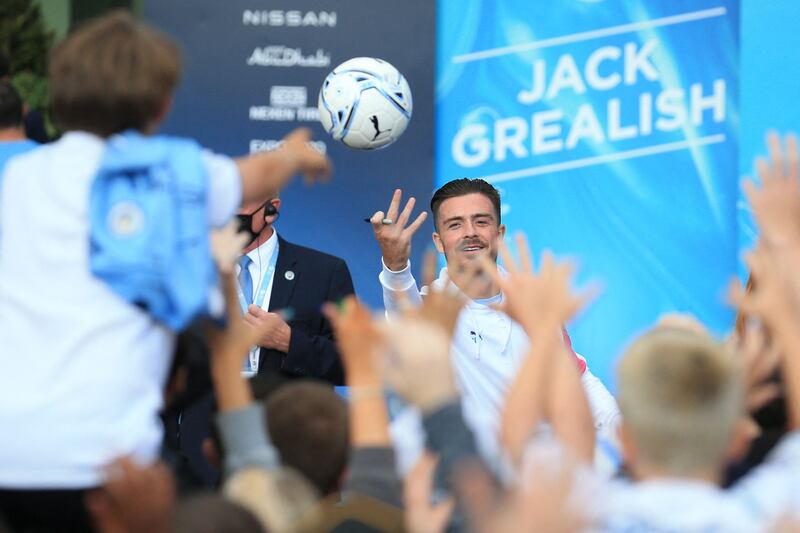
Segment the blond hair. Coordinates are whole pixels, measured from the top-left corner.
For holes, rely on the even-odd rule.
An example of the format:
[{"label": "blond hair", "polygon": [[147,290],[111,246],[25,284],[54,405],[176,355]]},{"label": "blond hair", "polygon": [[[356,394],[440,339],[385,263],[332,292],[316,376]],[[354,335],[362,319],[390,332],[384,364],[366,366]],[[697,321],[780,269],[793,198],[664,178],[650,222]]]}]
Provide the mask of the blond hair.
[{"label": "blond hair", "polygon": [[738,366],[732,357],[706,333],[672,326],[658,326],[636,340],[626,353],[618,366],[618,399],[624,425],[632,440],[639,459],[651,466],[678,476],[722,466],[736,423],[743,411],[743,390]]}]

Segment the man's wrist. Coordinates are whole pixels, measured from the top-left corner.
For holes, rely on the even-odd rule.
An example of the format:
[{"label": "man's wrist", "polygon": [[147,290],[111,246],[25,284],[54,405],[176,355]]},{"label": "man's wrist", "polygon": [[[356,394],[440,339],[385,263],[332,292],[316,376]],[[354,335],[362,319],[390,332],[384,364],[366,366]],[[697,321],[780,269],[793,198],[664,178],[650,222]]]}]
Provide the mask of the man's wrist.
[{"label": "man's wrist", "polygon": [[384,257],[382,257],[383,266],[391,273],[396,274],[401,273],[407,270],[410,266],[410,261],[408,258],[400,259],[388,260]]}]

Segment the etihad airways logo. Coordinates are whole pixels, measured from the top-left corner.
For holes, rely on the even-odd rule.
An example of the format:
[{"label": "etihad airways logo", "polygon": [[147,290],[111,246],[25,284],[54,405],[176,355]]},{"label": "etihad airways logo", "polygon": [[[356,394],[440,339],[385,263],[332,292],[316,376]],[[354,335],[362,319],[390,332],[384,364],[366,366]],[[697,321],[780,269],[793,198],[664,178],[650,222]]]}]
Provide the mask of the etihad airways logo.
[{"label": "etihad airways logo", "polygon": [[329,67],[331,63],[331,55],[325,52],[321,49],[317,49],[315,54],[305,56],[300,48],[292,48],[280,45],[271,45],[254,49],[246,64],[251,66],[255,65],[269,67],[295,67],[293,66],[324,68]]},{"label": "etihad airways logo", "polygon": [[281,10],[243,10],[243,25],[282,27],[336,27],[337,23],[337,14],[335,11],[331,12],[319,11],[320,12],[292,10],[287,11]]}]

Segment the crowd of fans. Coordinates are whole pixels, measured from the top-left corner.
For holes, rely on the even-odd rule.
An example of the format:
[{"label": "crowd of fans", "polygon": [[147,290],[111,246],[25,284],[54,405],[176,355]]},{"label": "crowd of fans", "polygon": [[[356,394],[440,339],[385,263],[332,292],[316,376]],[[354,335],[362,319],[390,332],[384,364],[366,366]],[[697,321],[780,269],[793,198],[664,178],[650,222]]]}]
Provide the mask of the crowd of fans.
[{"label": "crowd of fans", "polygon": [[[103,533],[406,531],[413,533],[472,531],[485,533],[595,531],[800,531],[792,513],[800,504],[800,306],[800,189],[797,138],[768,135],[769,158],[757,161],[758,179],[743,183],[760,232],[758,246],[746,257],[751,277],[746,288],[733,281],[727,297],[741,319],[726,338],[716,338],[689,315],[667,316],[630,344],[617,365],[621,470],[610,476],[594,471],[595,427],[574,354],[565,346],[560,329],[590,303],[593,292],[572,290],[573,267],[544,251],[536,262],[523,236],[515,238],[516,255],[499,239],[503,271],[488,254],[479,254],[459,279],[469,286],[494,283],[504,296],[496,306],[523,328],[531,344],[505,396],[498,437],[505,455],[502,468],[484,458],[464,414],[451,354],[451,336],[470,292],[434,284],[436,258],[427,258],[423,283],[431,288],[421,302],[402,302],[388,318],[368,309],[354,297],[327,304],[324,313],[333,326],[346,377],[347,399],[340,398],[330,386],[309,380],[273,383],[261,376],[248,380],[242,374],[242,363],[261,332],[241,318],[234,269],[246,239],[229,220],[237,204],[261,200],[298,172],[314,177],[330,172],[329,161],[306,146],[306,134],[296,132],[279,150],[234,161],[203,156],[212,175],[212,191],[235,190],[209,200],[211,253],[220,279],[224,315],[204,322],[199,342],[208,348],[207,376],[216,396],[215,431],[203,449],[222,474],[217,490],[184,490],[178,463],[150,448],[153,405],[168,411],[185,393],[180,364],[170,365],[174,336],[130,303],[110,299],[91,277],[86,259],[49,260],[87,232],[67,220],[84,218],[87,207],[63,191],[62,175],[88,182],[101,155],[81,134],[101,139],[131,128],[150,134],[167,112],[180,68],[171,41],[117,12],[85,25],[57,48],[51,62],[54,113],[67,132],[63,140],[11,161],[3,178],[0,228],[0,441],[0,531],[97,531]],[[426,452],[406,475],[399,475],[390,430],[387,391],[420,411]],[[38,206],[50,194],[60,209],[46,223]],[[38,285],[27,284],[42,263],[46,270]],[[163,401],[150,398],[153,386],[163,389]],[[71,164],[87,172],[64,171]],[[144,404],[143,423],[135,419]]]}]

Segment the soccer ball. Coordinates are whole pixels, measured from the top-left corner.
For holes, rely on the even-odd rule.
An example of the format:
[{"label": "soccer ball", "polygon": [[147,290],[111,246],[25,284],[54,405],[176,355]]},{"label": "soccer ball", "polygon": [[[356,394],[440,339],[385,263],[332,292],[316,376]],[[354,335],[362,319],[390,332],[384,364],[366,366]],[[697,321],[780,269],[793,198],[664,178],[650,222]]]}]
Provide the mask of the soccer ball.
[{"label": "soccer ball", "polygon": [[383,148],[397,140],[406,128],[412,113],[412,98],[409,86],[404,77],[389,63],[376,58],[362,57],[348,60],[337,67],[326,77],[319,94],[318,106],[323,127],[335,139],[352,148],[366,150]]}]

